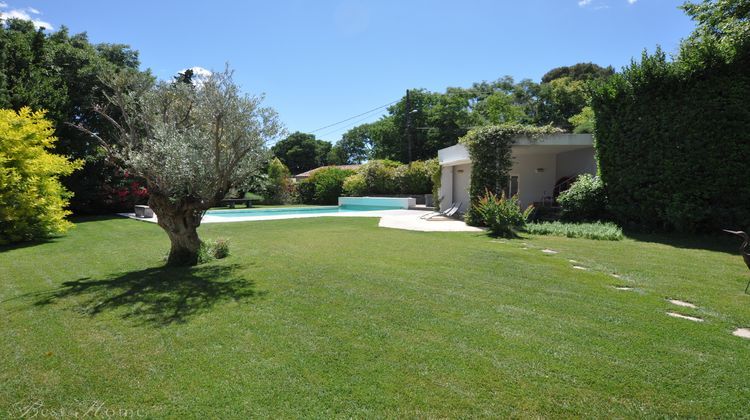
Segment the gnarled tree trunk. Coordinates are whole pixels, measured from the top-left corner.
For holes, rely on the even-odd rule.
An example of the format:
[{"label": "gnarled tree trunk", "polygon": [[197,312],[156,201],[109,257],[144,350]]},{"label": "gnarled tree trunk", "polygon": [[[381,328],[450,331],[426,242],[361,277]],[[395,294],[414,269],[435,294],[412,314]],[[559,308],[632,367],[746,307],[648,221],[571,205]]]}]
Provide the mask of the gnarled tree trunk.
[{"label": "gnarled tree trunk", "polygon": [[202,203],[183,200],[172,202],[169,198],[156,193],[151,193],[149,200],[149,205],[158,218],[158,225],[164,229],[170,238],[171,244],[170,252],[167,261],[167,265],[174,266],[190,266],[198,264],[198,256],[201,243],[197,233],[205,209]]}]

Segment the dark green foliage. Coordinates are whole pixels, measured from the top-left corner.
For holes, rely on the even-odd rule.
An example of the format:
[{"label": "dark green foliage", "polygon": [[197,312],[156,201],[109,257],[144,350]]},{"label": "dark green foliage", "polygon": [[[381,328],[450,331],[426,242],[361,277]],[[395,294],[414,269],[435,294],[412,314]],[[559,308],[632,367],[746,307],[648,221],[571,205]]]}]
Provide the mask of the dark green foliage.
[{"label": "dark green foliage", "polygon": [[689,232],[722,228],[750,228],[750,185],[746,175],[750,158],[750,106],[750,87],[750,0],[718,0],[684,4],[683,9],[697,22],[697,29],[683,42],[677,61],[669,62],[659,48],[653,56],[644,53],[640,62],[635,62],[594,90],[592,104],[596,117],[595,130],[601,176],[606,188],[611,211],[620,222],[651,230],[675,230]]},{"label": "dark green foliage", "polygon": [[517,231],[524,228],[530,215],[533,210],[533,206],[529,206],[526,210],[521,210],[517,196],[507,198],[503,191],[499,196],[487,190],[485,195],[478,200],[475,207],[476,214],[480,219],[483,226],[487,226],[492,236],[515,237]]},{"label": "dark green foliage", "polygon": [[314,134],[296,132],[275,144],[271,149],[273,153],[291,172],[294,175],[329,164],[329,155],[332,146],[330,142],[316,139]]},{"label": "dark green foliage", "polygon": [[105,161],[101,146],[84,133],[66,124],[81,123],[106,138],[111,126],[92,111],[93,104],[106,103],[104,96],[106,88],[100,79],[109,72],[123,70],[136,71],[139,65],[137,52],[122,44],[91,44],[85,34],[70,35],[65,27],[56,32],[48,34],[35,28],[30,22],[10,19],[6,25],[0,25],[0,108],[19,109],[26,105],[36,110],[47,109],[47,118],[54,123],[55,135],[58,139],[54,152],[84,160],[84,167],[61,181],[73,194],[70,206],[76,213],[108,212],[128,208],[132,209],[132,204],[144,198],[132,191],[142,191],[138,186],[139,180],[127,177]]},{"label": "dark green foliage", "polygon": [[370,146],[371,144],[369,130],[371,124],[364,124],[355,127],[343,134],[341,138],[332,149],[335,158],[332,163],[339,164],[358,164],[370,158]]},{"label": "dark green foliage", "polygon": [[584,80],[605,79],[615,73],[614,68],[610,66],[606,67],[602,67],[593,63],[587,62],[589,63],[578,63],[574,65],[555,68],[547,72],[541,79],[542,83],[548,83],[553,80],[565,77],[578,81]]},{"label": "dark green foliage", "polygon": [[606,195],[603,184],[600,178],[589,174],[582,174],[578,178],[571,186],[568,190],[561,193],[557,199],[562,208],[562,219],[569,221],[596,221],[606,218]]},{"label": "dark green foliage", "polygon": [[744,47],[733,62],[727,63],[718,58],[698,67],[668,62],[660,49],[653,55],[644,54],[641,62],[633,64],[595,90],[592,102],[596,115],[596,144],[601,175],[605,185],[611,209],[618,221],[647,229],[693,231],[746,227],[750,226],[750,183],[746,174],[750,160],[750,108],[747,101],[750,96],[750,48]]},{"label": "dark green foliage", "polygon": [[299,198],[302,203],[309,204],[315,204],[332,205],[337,204],[338,198],[343,195],[343,185],[346,178],[354,174],[354,171],[341,169],[334,167],[330,167],[316,171],[312,176],[300,183],[298,190]]},{"label": "dark green foliage", "polygon": [[297,199],[299,203],[306,204],[310,204],[314,203],[315,199],[315,195],[316,187],[315,183],[309,178],[296,184]]},{"label": "dark green foliage", "polygon": [[481,197],[489,193],[500,195],[508,184],[508,174],[512,166],[512,145],[516,138],[523,137],[534,139],[546,134],[558,133],[562,130],[549,126],[537,127],[518,124],[503,124],[505,125],[487,126],[472,130],[459,141],[467,147],[472,163],[471,184],[469,194],[471,201],[466,220],[470,224],[478,224],[482,218],[476,213],[476,207]]}]

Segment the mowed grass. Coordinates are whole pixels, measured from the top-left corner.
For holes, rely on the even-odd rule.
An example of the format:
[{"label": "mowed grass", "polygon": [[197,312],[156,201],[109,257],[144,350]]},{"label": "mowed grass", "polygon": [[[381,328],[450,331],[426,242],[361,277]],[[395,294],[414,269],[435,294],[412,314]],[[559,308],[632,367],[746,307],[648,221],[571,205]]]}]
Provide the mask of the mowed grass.
[{"label": "mowed grass", "polygon": [[[735,327],[750,326],[750,297],[742,293],[748,272],[734,251],[735,241],[649,237],[614,242],[541,236],[502,241],[471,233],[421,233],[378,228],[376,218],[309,218],[290,220],[203,225],[199,231],[204,238],[227,237],[231,242],[231,257],[192,269],[160,269],[169,242],[157,225],[122,219],[97,219],[81,222],[66,236],[46,243],[0,250],[0,417],[33,405],[51,410],[85,411],[94,406],[152,418],[311,417],[537,417],[746,417],[750,398],[750,341],[730,335]],[[668,310],[704,318],[702,324],[666,316]],[[695,302],[697,309],[675,307],[665,297]],[[616,291],[613,285],[630,285],[634,291]],[[571,260],[589,270],[573,270]],[[541,253],[548,247],[558,254]]]}]

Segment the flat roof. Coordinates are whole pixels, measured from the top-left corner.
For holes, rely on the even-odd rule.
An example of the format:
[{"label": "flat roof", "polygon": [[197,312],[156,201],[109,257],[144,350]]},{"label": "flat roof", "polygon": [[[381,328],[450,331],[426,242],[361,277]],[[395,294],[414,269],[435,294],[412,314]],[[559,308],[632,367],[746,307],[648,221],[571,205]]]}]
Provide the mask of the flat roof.
[{"label": "flat roof", "polygon": [[[539,139],[535,140],[525,136],[521,136],[514,140],[513,148],[514,154],[551,153],[560,153],[562,152],[593,147],[593,136],[590,134],[572,134],[564,133],[545,136]],[[451,166],[469,163],[471,162],[468,151],[462,144],[457,144],[438,151],[438,157],[440,165],[447,166]]]}]

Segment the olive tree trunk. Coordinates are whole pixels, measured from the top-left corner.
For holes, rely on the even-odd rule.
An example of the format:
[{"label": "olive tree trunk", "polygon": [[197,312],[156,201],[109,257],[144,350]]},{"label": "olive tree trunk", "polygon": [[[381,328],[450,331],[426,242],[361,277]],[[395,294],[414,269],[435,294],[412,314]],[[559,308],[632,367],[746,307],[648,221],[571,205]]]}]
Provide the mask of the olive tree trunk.
[{"label": "olive tree trunk", "polygon": [[152,194],[149,199],[149,205],[157,216],[159,226],[166,231],[171,242],[171,246],[167,262],[168,266],[191,266],[198,264],[199,253],[201,242],[197,233],[205,209],[197,202],[181,201],[173,202],[166,197],[156,194]]}]

